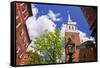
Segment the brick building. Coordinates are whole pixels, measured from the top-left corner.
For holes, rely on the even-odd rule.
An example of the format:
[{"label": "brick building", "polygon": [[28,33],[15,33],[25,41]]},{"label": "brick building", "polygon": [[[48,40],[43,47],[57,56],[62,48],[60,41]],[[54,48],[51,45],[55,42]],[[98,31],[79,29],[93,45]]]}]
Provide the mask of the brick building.
[{"label": "brick building", "polygon": [[89,27],[89,28],[91,32],[91,36],[95,37],[95,41],[98,41],[96,40],[97,38],[97,7],[89,7],[83,6],[85,7],[81,7],[81,9],[84,15],[87,20]]},{"label": "brick building", "polygon": [[79,60],[80,62],[91,61],[96,61],[97,60],[96,53],[96,45],[92,42],[94,41],[85,41],[85,42],[81,44],[78,46],[77,47],[79,50],[80,48],[79,56]]},{"label": "brick building", "polygon": [[[76,22],[73,22],[71,19],[69,13],[68,15],[68,20],[65,31],[65,37],[66,43],[68,43],[68,39],[71,39],[75,45],[74,50],[74,55],[73,53],[74,58],[73,58],[72,62],[78,62],[79,60],[79,49],[76,48],[76,46],[80,44],[80,41],[79,32],[77,31]],[[66,52],[68,50],[67,47],[69,45],[66,45],[65,48],[65,62],[68,62],[69,58],[69,54],[68,56]]]},{"label": "brick building", "polygon": [[28,30],[27,32],[26,20],[31,16],[32,16],[31,4],[27,3],[16,3],[16,65],[20,65],[27,64],[28,60],[28,57],[26,53],[27,48],[29,45],[31,41],[29,37]]},{"label": "brick building", "polygon": [[85,7],[81,7],[81,9],[84,15],[87,20],[89,27],[89,28],[91,32],[91,37],[92,35],[95,39],[96,45],[96,58],[97,56],[97,7],[93,6],[95,7],[91,7],[83,6]]}]

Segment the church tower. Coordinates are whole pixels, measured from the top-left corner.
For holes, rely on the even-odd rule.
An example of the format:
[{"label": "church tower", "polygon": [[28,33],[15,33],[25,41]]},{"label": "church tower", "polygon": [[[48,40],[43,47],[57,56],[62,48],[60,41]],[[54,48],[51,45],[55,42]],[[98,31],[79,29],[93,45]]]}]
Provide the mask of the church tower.
[{"label": "church tower", "polygon": [[80,44],[80,40],[79,33],[76,26],[76,22],[74,22],[72,21],[69,13],[68,14],[68,20],[65,31],[65,39],[66,43],[65,48],[65,62],[68,62],[69,58],[69,56],[67,52],[68,52],[68,45],[69,41],[68,43],[69,39],[74,43],[74,50],[73,54],[71,58],[72,58],[72,62],[78,62],[79,60],[79,50],[75,47],[78,46]]}]

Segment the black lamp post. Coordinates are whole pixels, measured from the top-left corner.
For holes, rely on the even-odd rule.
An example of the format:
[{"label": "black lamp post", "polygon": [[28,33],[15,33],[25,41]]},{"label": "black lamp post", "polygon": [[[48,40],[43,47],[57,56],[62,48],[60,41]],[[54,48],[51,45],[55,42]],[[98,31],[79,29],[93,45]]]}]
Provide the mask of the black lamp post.
[{"label": "black lamp post", "polygon": [[68,39],[65,49],[66,47],[66,52],[65,52],[67,56],[68,56],[70,57],[66,59],[69,61],[66,62],[72,62],[73,58],[72,58],[74,51],[75,45],[71,39],[71,38]]}]

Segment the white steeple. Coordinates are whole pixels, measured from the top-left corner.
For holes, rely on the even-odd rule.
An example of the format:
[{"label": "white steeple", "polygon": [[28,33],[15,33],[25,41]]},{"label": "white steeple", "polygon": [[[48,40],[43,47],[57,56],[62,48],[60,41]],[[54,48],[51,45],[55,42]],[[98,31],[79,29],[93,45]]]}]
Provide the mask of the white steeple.
[{"label": "white steeple", "polygon": [[68,21],[70,24],[72,20],[71,19],[69,12],[68,13]]},{"label": "white steeple", "polygon": [[68,21],[66,27],[66,32],[77,32],[76,22],[74,22],[71,20],[71,16],[70,16],[69,12],[67,12],[68,14]]}]

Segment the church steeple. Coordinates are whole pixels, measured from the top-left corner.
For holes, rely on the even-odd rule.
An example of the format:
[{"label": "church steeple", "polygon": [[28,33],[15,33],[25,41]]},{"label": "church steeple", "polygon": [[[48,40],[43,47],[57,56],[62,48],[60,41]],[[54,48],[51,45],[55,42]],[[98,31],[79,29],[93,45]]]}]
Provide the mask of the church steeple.
[{"label": "church steeple", "polygon": [[[69,43],[69,39],[73,40],[71,42],[75,43],[74,44],[74,54],[72,54],[76,56],[72,59],[72,62],[78,62],[79,60],[79,51],[80,50],[76,49],[77,45],[81,44],[80,43],[80,38],[79,33],[76,26],[76,22],[72,21],[71,16],[69,13],[68,11],[67,25],[66,23],[65,34],[65,40],[67,44]],[[69,45],[66,45],[65,48],[65,62],[69,62],[70,58],[69,59],[70,55],[68,53]]]},{"label": "church steeple", "polygon": [[67,12],[68,14],[68,19],[66,27],[66,32],[77,32],[76,22],[73,22],[72,20],[69,12]]},{"label": "church steeple", "polygon": [[68,13],[68,21],[70,24],[72,20],[71,19],[69,12]]}]

